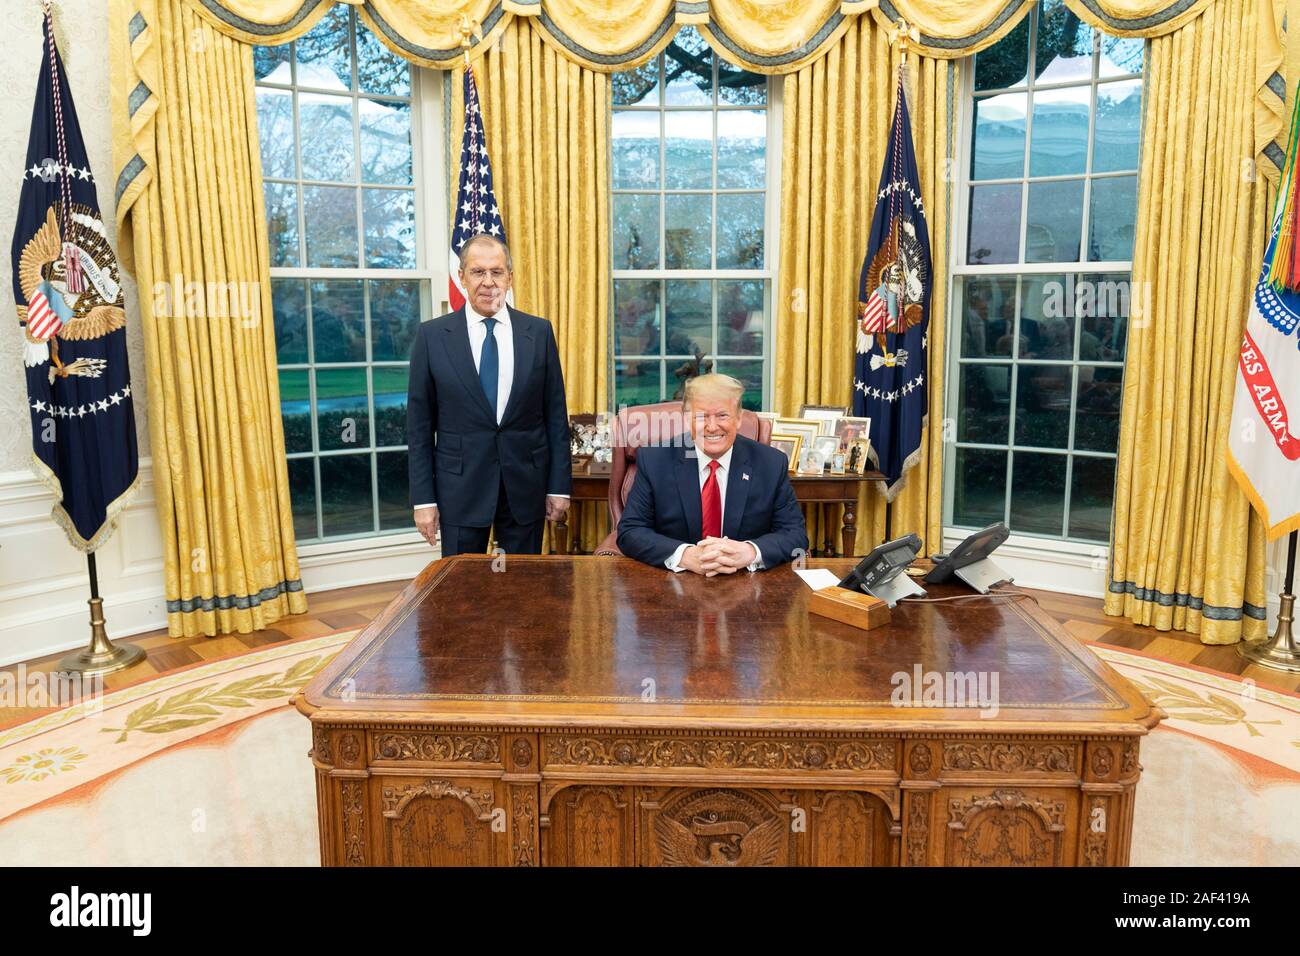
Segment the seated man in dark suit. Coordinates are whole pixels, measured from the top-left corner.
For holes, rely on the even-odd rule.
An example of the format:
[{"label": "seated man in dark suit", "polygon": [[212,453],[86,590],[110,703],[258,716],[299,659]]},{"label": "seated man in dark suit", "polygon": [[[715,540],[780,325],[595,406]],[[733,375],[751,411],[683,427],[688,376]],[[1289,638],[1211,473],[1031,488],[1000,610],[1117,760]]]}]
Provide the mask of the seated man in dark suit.
[{"label": "seated man in dark suit", "polygon": [[637,452],[637,474],[618,527],[617,546],[627,556],[675,571],[687,570],[707,576],[775,567],[807,549],[808,541],[803,517],[788,477],[788,460],[782,452],[739,435],[743,384],[728,375],[709,374],[688,381],[683,405],[695,447],[643,447]]}]

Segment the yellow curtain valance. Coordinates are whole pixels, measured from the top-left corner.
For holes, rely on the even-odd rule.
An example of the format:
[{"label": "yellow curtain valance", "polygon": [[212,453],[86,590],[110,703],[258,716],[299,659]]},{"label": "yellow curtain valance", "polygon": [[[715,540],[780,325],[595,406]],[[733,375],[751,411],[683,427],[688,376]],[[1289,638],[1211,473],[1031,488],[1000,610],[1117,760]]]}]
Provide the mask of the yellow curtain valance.
[{"label": "yellow curtain valance", "polygon": [[[669,43],[679,27],[693,24],[723,59],[743,68],[767,74],[790,74],[827,53],[859,15],[870,13],[884,26],[903,18],[918,31],[919,52],[939,59],[967,56],[993,44],[1018,24],[1038,0],[972,0],[956,4],[924,0],[644,0],[338,0],[355,6],[369,29],[394,52],[417,64],[451,69],[461,57],[461,17],[466,14],[479,28],[470,41],[473,56],[495,44],[514,17],[532,17],[544,42],[571,61],[598,72],[629,70],[653,58]],[[289,42],[314,27],[336,0],[184,0],[223,33],[246,42],[272,45]],[[1068,7],[1087,23],[1115,35],[1145,37],[1163,35],[1199,15],[1210,0],[1064,0]]]}]

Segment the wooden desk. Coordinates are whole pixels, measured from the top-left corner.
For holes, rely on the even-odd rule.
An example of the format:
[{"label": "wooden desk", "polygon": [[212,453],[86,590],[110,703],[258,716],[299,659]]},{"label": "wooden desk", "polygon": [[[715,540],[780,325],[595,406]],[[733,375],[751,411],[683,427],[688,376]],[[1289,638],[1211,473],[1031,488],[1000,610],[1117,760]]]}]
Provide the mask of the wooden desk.
[{"label": "wooden desk", "polygon": [[[866,633],[807,613],[809,590],[788,567],[712,579],[672,574],[619,557],[511,556],[500,574],[486,555],[435,561],[298,696],[294,703],[312,722],[322,856],[324,865],[941,865],[1122,865],[1128,862],[1140,739],[1164,715],[1029,600],[899,605],[889,626]],[[998,712],[986,717],[952,699],[917,708],[890,703],[901,678],[926,672],[998,675]],[[935,586],[931,596],[960,592]]]},{"label": "wooden desk", "polygon": [[[829,505],[842,503],[845,507],[843,525],[841,530],[842,556],[852,556],[856,551],[856,508],[861,484],[865,482],[885,482],[885,476],[877,471],[870,471],[862,475],[789,476],[797,499],[801,504]],[[573,481],[571,514],[583,502],[608,502],[609,475],[592,475],[573,473]],[[569,524],[567,518],[552,525],[554,545],[553,553],[570,554]],[[828,524],[822,556],[834,556],[835,544]]]}]

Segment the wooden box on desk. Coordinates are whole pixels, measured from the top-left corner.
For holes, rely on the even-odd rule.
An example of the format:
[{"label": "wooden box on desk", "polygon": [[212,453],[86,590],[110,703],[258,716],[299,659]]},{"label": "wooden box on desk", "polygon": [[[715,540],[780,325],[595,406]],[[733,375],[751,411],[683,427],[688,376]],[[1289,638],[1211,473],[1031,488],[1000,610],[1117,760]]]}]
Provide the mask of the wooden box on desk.
[{"label": "wooden box on desk", "polygon": [[836,586],[832,586],[812,592],[808,608],[810,612],[865,630],[887,625],[891,619],[891,611],[886,602],[869,594]]}]

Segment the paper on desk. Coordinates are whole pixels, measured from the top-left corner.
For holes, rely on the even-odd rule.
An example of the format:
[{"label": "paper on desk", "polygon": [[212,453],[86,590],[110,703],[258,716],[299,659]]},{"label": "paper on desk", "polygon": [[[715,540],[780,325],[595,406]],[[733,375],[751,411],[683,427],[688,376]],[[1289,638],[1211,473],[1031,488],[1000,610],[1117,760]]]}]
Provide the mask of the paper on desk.
[{"label": "paper on desk", "polygon": [[840,578],[829,569],[812,569],[810,570],[795,570],[796,574],[815,591],[838,585]]}]

